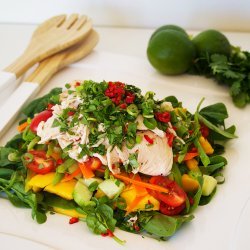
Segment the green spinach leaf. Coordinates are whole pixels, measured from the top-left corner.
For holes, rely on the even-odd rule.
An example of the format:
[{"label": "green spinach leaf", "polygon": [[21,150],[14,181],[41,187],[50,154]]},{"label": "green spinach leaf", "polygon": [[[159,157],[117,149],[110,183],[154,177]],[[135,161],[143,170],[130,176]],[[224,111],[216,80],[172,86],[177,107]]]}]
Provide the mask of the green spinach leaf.
[{"label": "green spinach leaf", "polygon": [[36,113],[40,113],[41,112],[47,108],[48,103],[53,102],[53,97],[58,95],[62,92],[62,88],[54,88],[47,94],[42,97],[36,99],[29,103],[29,105],[25,107],[22,111],[27,117],[33,118],[33,117]]},{"label": "green spinach leaf", "polygon": [[222,130],[222,129],[216,126],[201,115],[199,113],[199,118],[200,122],[204,123],[207,127],[219,134],[228,139],[238,138],[237,137],[236,135],[231,133],[231,132],[226,130]]},{"label": "green spinach leaf", "polygon": [[210,105],[203,108],[199,111],[200,115],[201,115],[207,119],[207,120],[211,122],[215,125],[224,125],[224,121],[227,117],[228,119],[228,113],[226,107],[223,103],[215,103],[217,104]]},{"label": "green spinach leaf", "polygon": [[141,214],[140,213],[139,220],[140,224],[146,232],[155,235],[159,237],[169,237],[173,235],[180,227],[183,223],[187,222],[193,219],[194,217],[193,215],[185,216],[180,216],[172,217],[158,213],[154,213],[153,215],[149,215],[146,221],[145,219],[145,215]]}]

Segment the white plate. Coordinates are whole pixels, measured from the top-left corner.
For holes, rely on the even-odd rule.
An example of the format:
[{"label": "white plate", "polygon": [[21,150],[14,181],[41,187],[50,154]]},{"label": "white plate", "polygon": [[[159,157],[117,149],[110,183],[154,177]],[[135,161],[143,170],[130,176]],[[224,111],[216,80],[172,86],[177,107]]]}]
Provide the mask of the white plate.
[{"label": "white plate", "polygon": [[[248,200],[250,196],[250,171],[248,158],[250,135],[249,129],[250,119],[250,106],[241,111],[233,105],[227,89],[205,78],[193,76],[167,77],[159,74],[152,69],[146,60],[108,53],[98,53],[94,52],[86,59],[65,69],[56,75],[44,88],[39,95],[43,95],[56,86],[64,86],[64,84],[73,80],[84,79],[120,81],[136,85],[145,91],[152,90],[156,92],[158,98],[174,94],[189,110],[194,111],[201,98],[206,97],[204,105],[220,102],[225,102],[230,116],[226,125],[236,124],[238,138],[227,143],[225,155],[229,161],[225,171],[226,182],[219,187],[216,195],[210,204],[198,208],[195,212],[195,219],[185,225],[171,238],[166,242],[162,242],[117,230],[116,235],[127,242],[124,248],[111,239],[94,235],[89,231],[84,223],[69,225],[67,217],[60,215],[49,215],[46,223],[41,225],[32,220],[29,209],[18,209],[14,207],[7,201],[1,199],[0,212],[0,232],[1,232],[32,240],[30,247],[20,248],[18,249],[34,249],[33,245],[35,241],[44,244],[44,250],[49,248],[56,249],[100,249],[105,250],[132,249],[152,249],[156,250],[167,249],[175,250],[180,249],[210,249],[247,249],[248,245],[247,236],[248,224],[249,218],[250,208]],[[14,125],[1,141],[1,145],[8,140],[16,131]],[[18,244],[14,237],[10,242]]]}]

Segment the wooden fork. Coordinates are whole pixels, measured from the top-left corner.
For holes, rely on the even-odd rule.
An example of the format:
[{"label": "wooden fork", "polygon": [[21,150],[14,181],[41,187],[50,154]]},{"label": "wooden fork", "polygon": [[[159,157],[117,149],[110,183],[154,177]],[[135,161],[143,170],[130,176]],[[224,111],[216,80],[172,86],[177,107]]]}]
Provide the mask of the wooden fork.
[{"label": "wooden fork", "polygon": [[83,58],[91,52],[98,42],[99,39],[96,31],[92,30],[85,40],[74,46],[66,50],[60,52],[48,58],[41,62],[34,72],[23,82],[0,108],[0,137],[7,128],[14,120],[24,105],[26,104],[27,100],[34,96],[39,90],[57,71],[70,64]]},{"label": "wooden fork", "polygon": [[91,21],[85,16],[80,16],[76,14],[72,14],[66,19],[65,15],[58,16],[48,20],[43,23],[34,33],[28,46],[22,55],[18,58],[10,65],[3,70],[2,77],[0,74],[0,92],[6,88],[7,88],[9,84],[26,72],[29,68],[38,62],[58,52],[70,47],[84,39],[88,34],[91,30],[92,26]]}]

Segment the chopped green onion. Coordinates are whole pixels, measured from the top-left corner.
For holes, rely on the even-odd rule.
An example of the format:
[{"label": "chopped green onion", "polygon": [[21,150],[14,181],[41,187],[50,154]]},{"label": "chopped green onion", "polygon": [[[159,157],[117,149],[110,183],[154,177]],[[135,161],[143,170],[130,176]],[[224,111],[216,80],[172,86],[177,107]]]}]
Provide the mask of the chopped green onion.
[{"label": "chopped green onion", "polygon": [[74,164],[75,164],[76,161],[73,159],[67,159],[65,162],[57,167],[57,172],[60,173],[65,173],[69,167],[70,167]]},{"label": "chopped green onion", "polygon": [[223,173],[218,173],[214,175],[214,177],[217,181],[217,184],[223,184],[225,181],[225,177],[221,174]]},{"label": "chopped green onion", "polygon": [[29,144],[28,143],[27,150],[29,151],[34,148],[35,145],[40,141],[40,137],[38,136],[37,135],[34,139],[33,138]]},{"label": "chopped green onion", "polygon": [[157,125],[157,123],[155,119],[153,118],[151,118],[147,119],[147,118],[143,120],[143,122],[146,127],[150,129],[155,129]]},{"label": "chopped green onion", "polygon": [[134,104],[130,104],[127,108],[128,115],[129,114],[132,116],[137,117],[139,113],[138,107]]},{"label": "chopped green onion", "polygon": [[70,87],[72,86],[68,83],[64,85],[66,86],[65,87],[68,89],[72,88]]},{"label": "chopped green onion", "polygon": [[136,135],[136,143],[139,144],[140,144],[142,140],[142,136],[138,135]]},{"label": "chopped green onion", "polygon": [[25,153],[21,158],[24,163],[24,165],[25,165],[32,162],[34,158],[34,156],[30,153]]},{"label": "chopped green onion", "polygon": [[127,148],[131,149],[135,146],[136,142],[136,139],[132,137],[128,137],[130,138],[127,138],[126,143]]},{"label": "chopped green onion", "polygon": [[20,159],[20,155],[16,152],[12,152],[14,153],[10,153],[8,156],[8,160],[13,162],[21,160]]}]

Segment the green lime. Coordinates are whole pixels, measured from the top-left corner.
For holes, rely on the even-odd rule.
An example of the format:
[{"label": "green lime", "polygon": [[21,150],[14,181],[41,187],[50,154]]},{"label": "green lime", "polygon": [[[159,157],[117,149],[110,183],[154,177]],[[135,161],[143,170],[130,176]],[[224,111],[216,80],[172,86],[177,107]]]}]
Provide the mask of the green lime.
[{"label": "green lime", "polygon": [[215,54],[222,54],[228,56],[230,55],[231,50],[231,46],[228,40],[225,35],[224,35],[220,32],[216,30],[210,29],[211,30],[207,30],[200,33],[196,36],[192,40],[196,48],[197,53],[200,57],[201,56],[208,54],[210,55]]},{"label": "green lime", "polygon": [[170,24],[162,26],[155,30],[153,34],[152,34],[150,39],[151,39],[159,32],[163,30],[173,30],[178,31],[182,33],[188,37],[188,35],[184,29],[176,25]]},{"label": "green lime", "polygon": [[182,33],[178,31],[172,30],[162,30],[155,35],[149,42],[147,50],[147,54],[149,61],[152,65],[155,68],[162,73],[166,74],[173,75],[181,74],[187,71],[191,66],[195,56],[195,49],[193,44],[187,36]]}]

